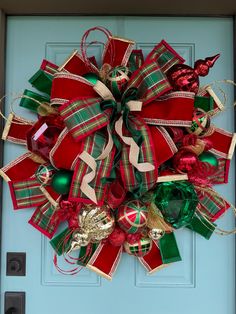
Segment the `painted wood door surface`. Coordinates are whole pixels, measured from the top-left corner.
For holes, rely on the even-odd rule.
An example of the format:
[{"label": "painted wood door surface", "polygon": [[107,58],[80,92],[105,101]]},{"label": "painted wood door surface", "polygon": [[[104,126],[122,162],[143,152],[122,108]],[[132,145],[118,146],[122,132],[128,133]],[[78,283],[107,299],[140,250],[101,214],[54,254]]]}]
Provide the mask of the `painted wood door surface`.
[{"label": "painted wood door surface", "polygon": [[[234,236],[222,237],[214,235],[209,241],[187,230],[179,230],[176,234],[183,262],[174,264],[152,275],[147,275],[142,266],[133,258],[124,254],[121,262],[112,282],[102,279],[92,272],[85,269],[75,276],[65,276],[57,272],[53,265],[53,253],[48,240],[26,223],[32,214],[32,209],[13,211],[8,187],[5,183],[3,191],[3,216],[1,290],[2,301],[1,313],[3,313],[3,297],[5,291],[26,291],[26,314],[106,314],[110,313],[155,314],[234,314],[235,279],[234,250]],[[31,88],[27,81],[36,71],[44,57],[57,64],[61,64],[74,48],[80,48],[80,39],[85,30],[99,24],[110,29],[114,34],[135,40],[138,48],[142,49],[146,55],[158,41],[164,38],[168,42],[184,57],[189,65],[193,65],[195,59],[213,55],[220,52],[221,58],[202,83],[225,79],[233,79],[233,21],[229,18],[190,18],[124,17],[9,17],[7,24],[6,95],[19,94],[26,88]],[[16,252],[27,253],[26,277],[6,277],[6,252]],[[226,86],[228,97],[228,108],[223,114],[215,119],[215,124],[233,132],[233,110],[230,106],[233,100],[233,89]],[[4,165],[25,152],[25,148],[9,143],[4,144]],[[224,195],[229,201],[234,202],[234,167],[232,166],[228,185],[218,187],[218,191]],[[220,221],[221,228],[233,228],[234,224],[233,214],[229,212]],[[103,45],[97,44],[89,48],[89,53],[100,59]],[[33,118],[27,111],[16,106],[16,114]],[[6,112],[9,112],[10,97],[6,99]],[[96,39],[100,41],[100,34],[96,34]]]}]

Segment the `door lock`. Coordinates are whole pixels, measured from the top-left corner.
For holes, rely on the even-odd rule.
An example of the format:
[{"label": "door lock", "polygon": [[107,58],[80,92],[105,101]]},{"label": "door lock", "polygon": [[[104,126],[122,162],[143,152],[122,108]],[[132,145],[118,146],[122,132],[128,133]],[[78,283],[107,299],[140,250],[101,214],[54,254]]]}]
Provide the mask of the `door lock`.
[{"label": "door lock", "polygon": [[7,264],[6,275],[9,276],[25,276],[26,272],[26,253],[22,252],[8,252],[7,255],[7,259],[6,266]]},{"label": "door lock", "polygon": [[6,314],[17,314],[17,309],[14,307],[12,307],[8,309],[5,313]]},{"label": "door lock", "polygon": [[5,292],[5,296],[4,313],[7,314],[25,314],[25,292],[7,292],[9,291]]}]

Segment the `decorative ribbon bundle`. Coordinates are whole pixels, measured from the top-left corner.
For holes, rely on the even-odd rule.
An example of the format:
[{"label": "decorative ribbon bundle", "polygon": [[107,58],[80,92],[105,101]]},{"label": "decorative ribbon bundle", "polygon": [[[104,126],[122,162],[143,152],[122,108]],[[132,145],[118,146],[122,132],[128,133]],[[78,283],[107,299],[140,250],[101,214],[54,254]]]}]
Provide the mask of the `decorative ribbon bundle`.
[{"label": "decorative ribbon bundle", "polygon": [[[77,50],[59,67],[44,59],[40,68],[29,81],[40,93],[25,90],[19,105],[37,113],[38,121],[32,122],[10,113],[3,132],[2,139],[27,146],[27,152],[0,170],[0,174],[9,183],[14,209],[37,207],[29,223],[50,239],[55,252],[54,264],[61,273],[75,274],[83,266],[89,268],[110,280],[124,251],[137,257],[149,273],[181,259],[174,233],[176,229],[186,227],[209,239],[213,232],[225,233],[216,227],[215,221],[232,206],[213,189],[213,185],[227,183],[229,167],[235,144],[235,135],[212,125],[212,118],[223,110],[223,106],[211,86],[199,87],[199,76],[206,76],[220,55],[196,61],[193,69],[185,64],[183,58],[163,40],[144,58],[142,50],[135,50],[133,41],[113,36],[107,29],[96,27],[85,32],[81,44],[81,55]],[[88,57],[86,41],[90,33],[95,30],[103,32],[107,36],[100,67],[94,57]],[[58,266],[57,255],[63,255],[69,264],[76,265],[70,270],[63,270]],[[58,227],[63,222],[68,222],[65,231],[56,234]],[[69,254],[73,251],[78,253],[77,258]]]}]

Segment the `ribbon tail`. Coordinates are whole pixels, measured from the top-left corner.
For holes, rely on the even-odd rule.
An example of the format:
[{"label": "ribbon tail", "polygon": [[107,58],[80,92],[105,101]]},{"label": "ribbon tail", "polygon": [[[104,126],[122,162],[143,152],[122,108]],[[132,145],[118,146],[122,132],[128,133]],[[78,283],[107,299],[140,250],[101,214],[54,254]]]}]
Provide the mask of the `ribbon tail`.
[{"label": "ribbon tail", "polygon": [[94,91],[96,91],[98,95],[102,97],[104,101],[105,100],[115,100],[111,92],[107,86],[100,81],[98,80],[94,86],[93,87]]},{"label": "ribbon tail", "polygon": [[222,197],[214,190],[212,188],[206,187],[195,186],[195,189],[201,206],[198,208],[200,212],[204,215],[206,215],[211,222],[214,222],[224,214],[231,206],[229,202],[228,202]]},{"label": "ribbon tail", "polygon": [[156,242],[154,240],[152,243],[152,248],[149,253],[144,256],[139,258],[140,263],[143,265],[148,272],[149,274],[153,273],[158,270],[167,266],[168,265],[163,264],[163,263],[160,251]]},{"label": "ribbon tail", "polygon": [[95,159],[100,160],[102,160],[106,158],[110,153],[112,151],[113,145],[113,141],[111,131],[109,126],[107,126],[108,137],[108,141],[106,146],[103,150],[100,156]]},{"label": "ribbon tail", "polygon": [[107,128],[108,134],[108,142],[106,146],[103,150],[101,154],[95,159],[90,154],[85,151],[82,152],[79,156],[79,158],[87,164],[92,170],[91,172],[85,175],[82,181],[81,186],[80,188],[83,193],[96,204],[97,204],[97,199],[95,191],[89,184],[94,179],[96,175],[96,171],[97,167],[96,160],[102,160],[106,158],[110,153],[112,150],[113,146],[113,142],[110,127],[109,129],[109,125]]},{"label": "ribbon tail", "polygon": [[83,151],[79,156],[79,158],[87,164],[92,170],[92,171],[85,175],[83,178],[80,188],[83,193],[96,204],[97,204],[97,198],[95,192],[95,190],[91,187],[89,185],[90,182],[95,178],[97,165],[95,159],[89,154],[85,151]]},{"label": "ribbon tail", "polygon": [[89,261],[86,267],[94,271],[107,279],[111,280],[113,275],[117,268],[122,255],[122,246],[114,246],[109,243],[100,243],[93,255]]},{"label": "ribbon tail", "polygon": [[31,225],[39,231],[50,239],[53,237],[57,229],[60,222],[60,221],[55,219],[57,208],[52,206],[49,201],[37,208],[28,222]]},{"label": "ribbon tail", "polygon": [[123,142],[129,146],[130,146],[129,155],[129,160],[130,162],[138,171],[143,172],[153,171],[155,169],[154,165],[151,164],[146,162],[147,163],[138,163],[138,160],[140,148],[139,147],[133,139],[132,137],[128,137],[124,136],[122,132],[123,120],[122,116],[121,116],[115,125],[115,129],[118,135],[119,135]]},{"label": "ribbon tail", "polygon": [[30,178],[30,179],[14,181],[10,181],[8,182],[10,189],[11,196],[14,209],[19,209],[35,207],[39,206],[43,204],[47,201],[47,199],[40,189],[40,184],[36,178]]}]

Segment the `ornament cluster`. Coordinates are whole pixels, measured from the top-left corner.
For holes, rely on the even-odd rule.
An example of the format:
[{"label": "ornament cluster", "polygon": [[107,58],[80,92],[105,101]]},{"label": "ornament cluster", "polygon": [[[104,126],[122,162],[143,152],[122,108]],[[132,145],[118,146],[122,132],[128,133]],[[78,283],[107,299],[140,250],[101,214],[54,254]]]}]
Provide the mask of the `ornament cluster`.
[{"label": "ornament cluster", "polygon": [[[26,146],[26,153],[1,169],[0,173],[9,185],[14,208],[19,209],[32,207],[36,209],[29,223],[50,239],[51,244],[55,251],[54,264],[60,272],[74,274],[84,266],[111,280],[123,252],[136,256],[150,274],[165,265],[182,260],[174,234],[176,229],[187,227],[208,239],[217,228],[215,222],[231,205],[213,189],[213,185],[227,183],[229,167],[235,144],[235,135],[213,125],[212,118],[221,112],[223,106],[210,85],[201,88],[199,77],[206,76],[219,57],[219,54],[196,61],[193,67],[185,64],[183,58],[164,40],[157,44],[145,59],[142,50],[136,50],[134,41],[113,36],[107,29],[96,27],[84,33],[81,44],[81,53],[74,51],[60,67],[44,59],[40,68],[28,81],[39,91],[25,90],[19,105],[36,113],[36,121],[29,121],[11,111],[2,135],[2,139]],[[86,40],[92,31],[101,31],[107,37],[100,68],[95,57],[88,57]],[[62,256],[71,264],[75,264],[76,268],[65,270],[60,268],[57,256]],[[61,233],[57,232],[58,226],[66,221],[66,227]]]}]

